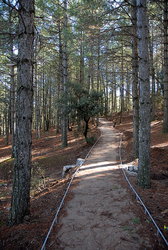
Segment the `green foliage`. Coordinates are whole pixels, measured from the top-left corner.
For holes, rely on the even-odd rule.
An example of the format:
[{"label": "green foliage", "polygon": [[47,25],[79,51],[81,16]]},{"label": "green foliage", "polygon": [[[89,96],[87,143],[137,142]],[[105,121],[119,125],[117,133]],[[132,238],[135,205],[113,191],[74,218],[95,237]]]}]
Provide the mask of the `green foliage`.
[{"label": "green foliage", "polygon": [[126,231],[130,233],[132,233],[133,229],[134,228],[128,225],[126,225],[122,227],[124,231]]},{"label": "green foliage", "polygon": [[140,218],[138,217],[136,217],[132,219],[132,223],[135,224],[140,224]]},{"label": "green foliage", "polygon": [[71,98],[71,106],[72,110],[78,111],[77,112],[78,117],[85,120],[100,114],[102,111],[102,106],[101,102],[102,98],[102,92],[100,92],[93,90],[89,92],[89,91],[78,84],[73,84],[72,87],[73,96]]},{"label": "green foliage", "polygon": [[96,143],[96,138],[94,137],[87,137],[86,140],[87,143],[91,145],[94,145],[95,141]]}]

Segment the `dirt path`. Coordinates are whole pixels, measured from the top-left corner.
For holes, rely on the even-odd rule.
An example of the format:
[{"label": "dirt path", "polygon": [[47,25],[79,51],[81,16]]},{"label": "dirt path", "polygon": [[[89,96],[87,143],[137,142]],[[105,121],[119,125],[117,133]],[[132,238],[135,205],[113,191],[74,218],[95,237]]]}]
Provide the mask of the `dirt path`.
[{"label": "dirt path", "polygon": [[118,156],[119,134],[112,128],[111,123],[101,119],[101,128],[102,136],[100,140],[85,163],[81,168],[77,176],[80,181],[71,192],[73,194],[72,199],[67,202],[66,207],[66,216],[59,218],[61,226],[57,233],[55,242],[51,239],[46,249],[87,250],[100,250],[152,249],[148,236],[142,233],[142,226],[137,215],[134,211],[134,206],[126,189],[120,184],[121,171],[118,167]]}]

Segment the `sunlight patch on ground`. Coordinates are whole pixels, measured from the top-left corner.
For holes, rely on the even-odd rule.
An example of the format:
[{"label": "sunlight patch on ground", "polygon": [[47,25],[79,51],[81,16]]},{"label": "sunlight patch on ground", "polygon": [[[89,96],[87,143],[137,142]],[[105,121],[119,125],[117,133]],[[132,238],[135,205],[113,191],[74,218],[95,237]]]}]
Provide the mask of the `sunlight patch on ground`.
[{"label": "sunlight patch on ground", "polygon": [[151,127],[155,127],[153,126],[163,123],[161,121],[152,121],[151,126]]},{"label": "sunlight patch on ground", "polygon": [[95,178],[107,175],[113,170],[115,170],[119,168],[119,165],[115,162],[117,161],[102,161],[104,162],[100,162],[89,164],[87,164],[81,167],[79,172],[80,176],[80,177],[84,177],[88,179]]},{"label": "sunlight patch on ground", "polygon": [[133,166],[132,162],[125,164],[120,164],[120,168],[123,169],[128,169],[129,166]]},{"label": "sunlight patch on ground", "polygon": [[84,173],[81,175],[79,176],[82,177],[88,180],[88,179],[92,179],[99,178],[109,175],[111,175],[111,172],[110,174],[109,169],[106,173],[105,170],[103,173],[99,172],[95,172],[91,174],[88,174]]},{"label": "sunlight patch on ground", "polygon": [[106,152],[110,149],[114,149],[118,148],[118,145],[112,144],[110,144],[106,146],[106,149],[100,151],[102,152]]},{"label": "sunlight patch on ground", "polygon": [[0,163],[1,163],[7,160],[11,159],[11,156],[7,156],[5,157],[1,157],[0,159]]},{"label": "sunlight patch on ground", "polygon": [[113,161],[103,161],[105,162],[101,162],[89,164],[82,166],[81,169],[85,169],[93,167],[99,167],[100,166],[101,167],[102,166],[111,165],[109,164],[114,164],[117,162]]},{"label": "sunlight patch on ground", "polygon": [[73,139],[71,139],[67,142],[70,143],[76,142],[82,140],[83,140],[83,139],[80,135],[80,137]]},{"label": "sunlight patch on ground", "polygon": [[1,147],[1,150],[8,149],[12,148],[11,147],[11,145],[9,145],[7,146]]},{"label": "sunlight patch on ground", "polygon": [[159,148],[157,147],[162,148],[163,148],[168,146],[168,142],[163,143],[157,144],[151,147],[152,148]]}]

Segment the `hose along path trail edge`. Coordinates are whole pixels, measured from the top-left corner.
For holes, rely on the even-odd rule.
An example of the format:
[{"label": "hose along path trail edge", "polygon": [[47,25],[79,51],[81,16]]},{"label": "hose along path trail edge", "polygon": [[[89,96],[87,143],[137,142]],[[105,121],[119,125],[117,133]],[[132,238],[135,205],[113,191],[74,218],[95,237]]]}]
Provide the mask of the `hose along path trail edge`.
[{"label": "hose along path trail edge", "polygon": [[123,167],[123,165],[121,153],[122,145],[121,146],[122,142],[122,133],[121,136],[119,149],[120,163],[120,164],[123,174],[130,188],[135,195],[136,199],[137,200],[139,201],[144,210],[144,213],[148,215],[155,227],[157,231],[157,235],[159,235],[163,240],[166,246],[168,246],[168,242],[167,240],[161,231],[159,227],[156,222],[147,208],[139,195],[130,182]]},{"label": "hose along path trail edge", "polygon": [[[85,159],[85,163],[73,175],[55,216],[41,249],[42,250],[46,248],[48,249],[83,250],[100,250],[153,249],[155,243],[153,242],[148,233],[144,232],[143,223],[135,223],[138,216],[139,216],[137,206],[131,199],[126,187],[124,187],[121,176],[121,164],[120,166],[121,155],[118,151],[120,145],[121,147],[121,134],[112,127],[112,123],[101,118],[100,123],[101,136],[89,152]],[[73,196],[66,204],[65,213],[59,216],[59,224],[57,220],[58,215],[63,205],[64,201],[69,189]],[[70,189],[71,184],[75,176],[78,177],[78,182],[74,189]],[[50,236],[53,226],[56,222],[58,223],[57,232],[53,231]]]}]

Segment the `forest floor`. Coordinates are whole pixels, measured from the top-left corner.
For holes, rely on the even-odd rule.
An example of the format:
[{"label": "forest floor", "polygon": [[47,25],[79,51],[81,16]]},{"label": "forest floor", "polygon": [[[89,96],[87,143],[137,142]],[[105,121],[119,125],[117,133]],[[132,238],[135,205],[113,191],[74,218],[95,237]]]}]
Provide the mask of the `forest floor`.
[{"label": "forest floor", "polygon": [[[162,128],[163,127],[162,114],[158,114],[157,119],[151,123],[151,189],[141,189],[137,184],[137,178],[133,176],[128,176],[131,183],[140,196],[144,202],[146,206],[151,213],[161,230],[165,237],[168,239],[168,195],[167,197],[168,191],[168,134],[163,133]],[[138,160],[134,158],[132,153],[133,143],[132,115],[125,114],[122,120],[122,124],[116,125],[116,129],[123,133],[122,152],[124,163],[125,164],[137,166],[138,164]],[[118,120],[119,122],[119,118],[115,118]]]},{"label": "forest floor", "polygon": [[[5,146],[3,137],[0,140],[0,204],[1,213],[0,227],[1,235],[0,248],[5,250],[12,249],[40,249],[45,236],[48,230],[55,213],[69,181],[70,175],[63,179],[61,178],[62,168],[65,165],[74,164],[77,158],[84,158],[89,150],[91,146],[86,144],[83,138],[75,131],[69,132],[69,147],[62,150],[60,140],[60,135],[56,135],[53,129],[49,134],[44,133],[40,139],[33,139],[33,172],[31,194],[31,217],[26,219],[22,225],[12,227],[8,227],[7,224],[10,206],[10,199],[12,184],[12,170],[13,160],[10,159],[11,146]],[[168,224],[167,191],[168,193],[168,135],[162,133],[162,120],[157,120],[152,123],[152,146],[151,150],[152,162],[152,187],[148,190],[142,190],[137,187],[135,177],[129,177],[132,183],[140,194],[162,230],[165,236],[168,237],[168,230],[164,229]],[[128,115],[123,118],[122,124],[116,126],[116,129],[123,133],[123,157],[125,161],[131,165],[136,163],[137,159],[133,159],[131,152],[132,146],[132,117]],[[98,129],[92,128],[90,134],[98,137],[99,133]],[[151,225],[151,231],[155,237],[155,232]],[[123,180],[123,185],[127,185]],[[150,219],[147,223],[151,224]]]},{"label": "forest floor", "polygon": [[[13,159],[10,158],[11,150],[11,145],[5,147],[5,139],[0,137],[0,217],[0,249],[8,250],[13,249],[17,250],[26,249],[36,250],[40,248],[50,226],[51,222],[63,196],[70,179],[72,172],[64,178],[62,178],[62,172],[63,166],[77,163],[76,162],[77,158],[85,158],[92,145],[85,142],[84,137],[73,128],[73,131],[68,132],[68,138],[69,144],[67,148],[61,148],[61,138],[60,133],[56,135],[54,130],[42,134],[40,139],[36,139],[33,133],[32,159],[33,161],[31,186],[31,218],[26,218],[23,224],[12,227],[7,226],[10,207],[10,203],[12,186],[12,175]],[[94,126],[90,124],[91,129],[89,131],[88,135],[94,139],[98,138],[101,132]]]}]

